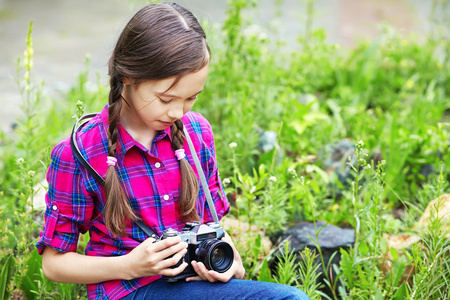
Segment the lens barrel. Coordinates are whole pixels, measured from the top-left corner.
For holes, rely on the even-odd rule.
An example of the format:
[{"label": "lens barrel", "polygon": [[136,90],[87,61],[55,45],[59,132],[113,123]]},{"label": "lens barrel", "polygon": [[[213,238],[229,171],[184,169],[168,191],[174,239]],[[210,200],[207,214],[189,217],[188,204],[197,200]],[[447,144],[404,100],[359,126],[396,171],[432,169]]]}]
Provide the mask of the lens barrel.
[{"label": "lens barrel", "polygon": [[207,269],[216,271],[220,273],[224,273],[230,268],[232,264],[234,259],[234,255],[232,247],[226,242],[219,240],[211,239],[213,240],[206,240],[201,243],[198,248],[198,261],[202,262],[206,267]]}]

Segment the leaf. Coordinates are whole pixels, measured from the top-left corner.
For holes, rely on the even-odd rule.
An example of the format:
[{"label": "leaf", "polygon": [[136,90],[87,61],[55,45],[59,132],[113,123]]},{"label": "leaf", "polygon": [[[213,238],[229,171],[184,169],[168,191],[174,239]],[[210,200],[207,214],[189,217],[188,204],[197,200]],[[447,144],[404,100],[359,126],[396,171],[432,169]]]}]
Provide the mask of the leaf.
[{"label": "leaf", "polygon": [[275,282],[275,281],[271,276],[270,270],[268,266],[268,259],[266,258],[263,262],[261,267],[260,272],[257,278],[258,281],[269,282]]},{"label": "leaf", "polygon": [[322,169],[315,165],[306,165],[306,170],[308,173],[312,173],[314,172],[318,174],[322,179],[324,182],[328,184],[330,181],[330,176]]},{"label": "leaf", "polygon": [[348,285],[348,289],[350,289],[353,287],[354,277],[353,261],[352,261],[348,252],[342,248],[340,250],[341,255],[340,266],[340,267],[344,274],[344,278],[346,281]]},{"label": "leaf", "polygon": [[402,256],[395,260],[392,269],[392,275],[393,283],[392,281],[393,286],[397,286],[397,285],[400,281],[401,280],[405,270],[406,264],[406,260],[407,260],[406,256]]},{"label": "leaf", "polygon": [[403,282],[401,286],[399,288],[395,293],[392,298],[392,300],[399,300],[408,299],[409,297],[407,288],[405,282]]},{"label": "leaf", "polygon": [[360,264],[357,264],[356,267],[359,277],[360,281],[363,285],[368,285],[369,283],[367,279],[367,275],[364,271]]},{"label": "leaf", "polygon": [[333,252],[332,254],[328,260],[328,262],[326,267],[326,271],[328,274],[331,269],[331,267],[330,267],[332,262],[333,262],[334,257],[337,255],[337,251]]},{"label": "leaf", "polygon": [[380,239],[380,249],[382,253],[385,253],[387,250],[387,242],[386,238],[382,237]]},{"label": "leaf", "polygon": [[40,256],[35,248],[32,252],[26,263],[26,272],[21,276],[23,276],[21,281],[20,288],[25,294],[27,300],[32,300],[36,299],[36,294],[32,292],[37,290],[36,281],[40,280],[41,276],[40,270],[42,267],[42,261]]},{"label": "leaf", "polygon": [[384,298],[382,294],[382,288],[380,287],[378,287],[375,295],[375,300],[383,300]]},{"label": "leaf", "polygon": [[392,257],[395,262],[399,257],[398,253],[396,249],[392,247],[390,247],[390,252]]},{"label": "leaf", "polygon": [[37,288],[35,284],[29,276],[25,275],[24,276],[21,281],[20,288],[24,293],[27,300],[35,300],[36,298],[36,294],[32,292],[35,291],[37,291]]},{"label": "leaf", "polygon": [[14,259],[12,255],[9,255],[5,262],[5,263],[2,268],[0,275],[0,300],[4,300],[9,299],[9,296],[7,292],[7,287],[11,279],[14,272],[15,263]]},{"label": "leaf", "polygon": [[261,248],[261,241],[262,239],[260,234],[258,234],[255,240],[255,247],[253,249],[253,255],[256,259],[257,258],[260,252]]},{"label": "leaf", "polygon": [[367,255],[368,251],[369,253],[369,248],[366,242],[362,242],[358,245],[358,249],[363,255]]}]

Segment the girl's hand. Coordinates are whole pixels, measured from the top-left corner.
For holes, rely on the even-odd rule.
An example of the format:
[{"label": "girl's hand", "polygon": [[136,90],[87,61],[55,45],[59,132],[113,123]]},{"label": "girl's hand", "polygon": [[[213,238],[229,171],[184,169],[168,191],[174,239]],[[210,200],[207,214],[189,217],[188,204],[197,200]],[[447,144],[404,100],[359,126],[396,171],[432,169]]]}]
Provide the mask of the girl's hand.
[{"label": "girl's hand", "polygon": [[241,258],[232,241],[228,234],[225,234],[225,237],[221,240],[228,242],[231,246],[233,250],[234,254],[234,260],[232,265],[229,270],[223,273],[220,273],[212,270],[208,270],[205,265],[201,262],[192,261],[191,264],[198,276],[186,278],[186,281],[196,281],[203,280],[211,282],[218,282],[216,281],[224,282],[228,282],[231,278],[240,279],[245,279],[245,270],[243,266]]},{"label": "girl's hand", "polygon": [[175,268],[170,268],[179,262],[187,252],[187,242],[181,242],[180,237],[171,237],[154,243],[154,239],[149,238],[142,243],[125,256],[126,258],[124,267],[127,269],[128,279],[138,278],[139,277],[159,275],[174,276],[182,272],[186,268],[187,264],[186,262]]}]

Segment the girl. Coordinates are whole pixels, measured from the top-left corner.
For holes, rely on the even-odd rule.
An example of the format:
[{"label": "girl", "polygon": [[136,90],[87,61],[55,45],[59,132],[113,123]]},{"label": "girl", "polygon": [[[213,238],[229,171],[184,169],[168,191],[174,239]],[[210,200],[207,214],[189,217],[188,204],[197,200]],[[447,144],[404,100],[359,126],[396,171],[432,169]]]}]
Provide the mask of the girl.
[{"label": "girl", "polygon": [[[173,283],[161,280],[161,276],[174,276],[183,272],[188,263],[177,264],[187,252],[187,244],[178,237],[168,238],[154,243],[136,223],[139,219],[160,236],[164,230],[170,228],[180,231],[188,221],[212,222],[212,216],[205,200],[205,192],[198,184],[198,174],[183,134],[184,126],[191,138],[205,174],[217,214],[221,219],[230,209],[223,191],[216,163],[213,133],[209,123],[199,114],[190,111],[198,95],[202,92],[207,77],[210,55],[204,32],[196,19],[189,11],[172,2],[145,6],[128,23],[121,34],[109,61],[110,89],[108,105],[77,134],[76,141],[83,157],[106,180],[103,187],[75,158],[68,138],[52,150],[52,161],[47,174],[49,188],[46,198],[46,224],[36,247],[42,255],[44,273],[49,279],[60,282],[88,284],[88,299],[177,299],[228,298],[309,299],[301,290],[289,286],[244,280],[245,273],[240,256],[228,235],[223,238],[233,248],[234,260],[229,270],[223,273],[208,270],[203,263],[192,261],[191,265],[198,275]],[[90,236],[85,255],[76,253],[78,234],[89,231]]]}]

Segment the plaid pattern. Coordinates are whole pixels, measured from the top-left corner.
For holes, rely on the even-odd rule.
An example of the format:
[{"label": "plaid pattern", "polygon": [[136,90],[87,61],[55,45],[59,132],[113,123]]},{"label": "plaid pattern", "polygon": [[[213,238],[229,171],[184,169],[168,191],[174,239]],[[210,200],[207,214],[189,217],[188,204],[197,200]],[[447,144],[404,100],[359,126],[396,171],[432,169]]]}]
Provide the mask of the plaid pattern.
[{"label": "plaid pattern", "polygon": [[[49,189],[46,197],[45,226],[36,245],[40,254],[45,246],[54,248],[61,252],[76,251],[79,234],[90,233],[90,240],[86,248],[86,254],[93,256],[113,256],[126,254],[148,237],[135,223],[127,222],[125,237],[114,237],[105,226],[102,212],[104,207],[105,196],[104,189],[74,158],[70,145],[70,141],[68,137],[52,150],[52,161],[47,174]],[[179,165],[171,145],[170,128],[159,132],[152,143],[150,151],[134,140],[120,124],[116,168],[125,192],[128,196],[131,205],[138,217],[157,234],[161,235],[165,229],[172,228],[180,231],[184,226],[177,211],[180,181]],[[224,193],[216,163],[213,132],[206,119],[198,113],[188,112],[182,119],[189,133],[206,176],[219,219],[229,211],[229,205]],[[100,113],[81,129],[77,136],[78,144],[82,154],[98,173],[105,178],[106,171],[108,111],[106,106]],[[118,280],[88,285],[88,299],[118,299],[143,286],[159,278],[155,276],[135,279],[130,281]],[[196,205],[197,211],[204,223],[212,221],[212,217],[208,209],[203,190],[201,188]],[[189,162],[198,176],[187,142],[184,147]]]}]

